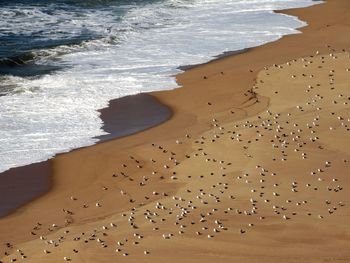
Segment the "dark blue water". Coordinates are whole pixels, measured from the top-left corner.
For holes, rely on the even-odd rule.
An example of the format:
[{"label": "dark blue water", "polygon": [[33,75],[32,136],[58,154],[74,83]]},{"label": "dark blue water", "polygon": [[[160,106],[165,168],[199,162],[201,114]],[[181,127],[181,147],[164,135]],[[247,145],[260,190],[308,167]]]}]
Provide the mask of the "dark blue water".
[{"label": "dark blue water", "polygon": [[[97,10],[109,12],[113,9],[114,23],[118,23],[118,21],[126,11],[135,6],[158,1],[133,0],[135,1],[117,0],[26,0],[18,0],[16,1],[0,1],[0,75],[10,75],[24,77],[36,76],[50,73],[67,65],[60,65],[58,57],[59,53],[54,57],[48,52],[43,52],[59,46],[69,46],[82,44],[86,41],[102,38],[106,36],[109,32],[111,25],[101,23],[97,29],[95,24],[84,23],[84,20]],[[7,88],[0,85],[0,94]],[[69,23],[74,20],[79,23]]]}]

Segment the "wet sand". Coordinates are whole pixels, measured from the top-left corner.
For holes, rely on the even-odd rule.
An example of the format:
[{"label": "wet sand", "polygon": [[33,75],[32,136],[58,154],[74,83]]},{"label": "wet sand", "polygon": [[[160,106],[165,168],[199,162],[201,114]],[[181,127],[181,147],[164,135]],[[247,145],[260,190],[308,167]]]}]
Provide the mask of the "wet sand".
[{"label": "wet sand", "polygon": [[[160,103],[156,98],[146,94],[137,94],[110,101],[109,107],[100,110],[101,114],[101,118],[104,124],[102,128],[107,134],[97,137],[99,143],[105,142],[114,139],[119,138],[139,132],[157,125],[167,120],[171,117],[171,110],[166,106]],[[11,169],[0,174],[0,217],[6,216],[18,208],[43,195],[51,189],[52,160],[48,160],[42,162]]]},{"label": "wet sand", "polygon": [[101,118],[104,124],[102,128],[108,134],[97,137],[101,143],[108,140],[118,138],[136,133],[147,129],[162,123],[170,118],[172,114],[171,110],[167,106],[162,104],[154,97],[147,94],[136,94],[138,95],[133,95],[114,100],[110,102],[110,106],[101,110]]},{"label": "wet sand", "polygon": [[9,170],[5,172],[0,174],[0,218],[8,214],[16,208],[20,207],[29,202],[49,191],[50,187],[50,161],[43,162],[34,164]]},{"label": "wet sand", "polygon": [[0,221],[2,262],[8,262],[12,260],[34,262],[61,262],[65,261],[84,262],[178,262],[300,262],[322,262],[335,261],[350,262],[349,196],[347,192],[350,182],[348,175],[350,157],[349,136],[350,28],[350,2],[345,0],[331,0],[326,3],[308,8],[282,11],[306,21],[309,25],[301,30],[304,34],[292,35],[232,57],[227,57],[188,70],[177,76],[181,89],[151,93],[162,103],[170,107],[174,114],[169,120],[146,131],[61,155],[53,160],[52,188],[50,192]]}]

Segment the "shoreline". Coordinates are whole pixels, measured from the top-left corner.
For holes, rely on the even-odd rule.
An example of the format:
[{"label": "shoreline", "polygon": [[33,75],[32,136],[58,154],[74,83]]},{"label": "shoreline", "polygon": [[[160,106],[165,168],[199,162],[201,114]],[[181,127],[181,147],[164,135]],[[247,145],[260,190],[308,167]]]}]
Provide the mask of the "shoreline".
[{"label": "shoreline", "polygon": [[142,93],[111,100],[108,107],[98,110],[101,114],[101,118],[104,123],[102,129],[110,134],[102,135],[95,138],[99,140],[95,145],[73,149],[69,152],[56,154],[53,158],[40,162],[13,168],[0,173],[0,219],[16,212],[17,209],[39,198],[49,192],[52,186],[51,180],[52,172],[52,162],[58,156],[63,155],[99,144],[141,132],[158,125],[171,118],[172,112],[168,107],[160,103],[156,98],[144,93]]},{"label": "shoreline", "polygon": [[[109,101],[109,106],[98,110],[101,114],[101,119],[104,123],[101,129],[110,134],[97,136],[98,141],[93,145],[76,148],[69,151],[57,154],[48,160],[12,168],[0,173],[0,184],[5,189],[11,189],[11,191],[0,191],[0,207],[6,207],[0,209],[0,219],[16,212],[16,210],[37,199],[45,195],[52,187],[50,179],[52,175],[51,167],[51,163],[56,157],[86,148],[95,146],[95,145],[135,134],[157,126],[170,119],[173,113],[167,105],[161,103],[157,97],[152,95],[153,91],[148,93],[141,93],[127,96],[115,99]],[[234,56],[248,52],[251,48],[246,48],[242,50],[224,52],[216,56],[211,60],[205,63],[182,66],[178,68],[184,72],[225,58]],[[34,177],[43,178],[45,186],[38,184],[39,180],[34,180],[30,187],[18,184],[21,180],[25,181],[28,174]],[[24,194],[24,198],[20,198],[9,206],[7,201],[17,197],[19,193]],[[124,110],[129,106],[133,107],[134,111]],[[143,117],[149,118],[145,124]],[[146,112],[141,110],[146,108]],[[138,115],[138,114],[142,114],[142,118]],[[12,175],[13,180],[9,179]],[[145,107],[147,103],[149,108]],[[160,112],[155,113],[158,109]]]},{"label": "shoreline", "polygon": [[[211,63],[217,61],[226,57],[229,57],[245,53],[246,52],[250,52],[248,51],[252,48],[244,48],[244,49],[233,51],[227,51],[220,54],[216,56],[211,60],[207,62],[198,64],[188,65],[184,65],[177,68],[181,70],[184,71],[192,69],[198,67]],[[276,41],[278,41],[277,39]],[[273,40],[272,42],[274,42]]]},{"label": "shoreline", "polygon": [[[0,184],[7,186],[3,188],[16,189],[11,194],[16,193],[12,196],[17,196],[19,192],[25,192],[28,197],[21,200],[11,208],[3,209],[0,210],[0,219],[16,212],[16,210],[44,195],[51,189],[50,179],[52,175],[48,168],[53,160],[59,156],[69,154],[75,151],[90,147],[113,140],[116,140],[125,136],[129,136],[157,126],[170,119],[173,113],[170,113],[171,109],[167,104],[161,102],[159,98],[155,94],[161,93],[167,91],[158,91],[156,92],[142,93],[119,98],[111,100],[108,107],[98,110],[101,114],[101,118],[104,124],[102,129],[111,134],[102,135],[95,138],[100,140],[93,145],[73,149],[67,152],[57,154],[52,158],[38,163],[34,163],[19,167],[15,167],[0,173]],[[133,105],[136,109],[136,113],[140,113],[140,108],[135,106],[134,97],[136,102],[139,96],[146,95],[154,98],[150,104],[152,108],[159,107],[163,112],[163,116],[151,116],[147,115],[150,119],[158,117],[158,121],[151,120],[148,124],[142,124],[133,131],[131,123],[125,118],[119,115],[117,111],[121,105]],[[216,56],[211,60],[207,62],[199,64],[181,66],[179,69],[185,72],[203,66],[224,60],[228,58],[246,53],[254,49],[279,41],[279,39],[274,41],[266,43],[262,45],[250,48],[246,48],[242,50],[230,51],[225,52]],[[18,180],[8,180],[9,175],[24,179],[28,173],[32,176],[36,176],[41,178],[45,178],[45,186],[33,183],[29,189],[27,184],[25,189],[17,185]],[[127,124],[121,125],[117,125],[115,118],[111,119],[113,114],[117,115],[116,119],[120,118]],[[0,200],[8,200],[9,191],[3,191],[0,196]],[[272,12],[288,14],[288,10],[295,10],[293,9],[275,10]],[[32,170],[35,170],[38,175],[33,175]],[[140,122],[134,115],[135,121]],[[124,113],[133,113],[128,110]],[[292,34],[281,37],[291,36],[295,34]],[[42,170],[37,168],[42,166]],[[304,27],[295,29],[299,30]],[[296,8],[297,10],[304,8]],[[165,109],[168,108],[169,112]],[[182,75],[183,73],[178,74]]]},{"label": "shoreline", "polygon": [[[22,198],[8,208],[0,209],[0,219],[13,213],[18,209],[46,194],[52,186],[50,179],[52,175],[46,167],[50,167],[51,161],[60,156],[89,147],[94,147],[95,145],[138,133],[159,125],[170,119],[173,113],[168,105],[160,102],[158,97],[151,94],[159,92],[150,92],[126,96],[109,101],[109,106],[98,110],[101,114],[101,118],[104,124],[101,129],[110,134],[102,135],[95,138],[100,140],[93,145],[73,149],[67,152],[59,153],[45,161],[12,168],[6,171],[0,173],[0,185],[14,190],[10,195],[15,197],[20,193],[25,193],[26,198]],[[239,50],[227,51],[217,55],[211,60],[204,63],[189,65],[184,65],[177,68],[184,72],[193,69],[209,64],[214,63],[223,59],[239,55],[248,52],[252,49],[274,42],[279,41],[279,39],[259,46]],[[28,188],[28,184],[25,188],[16,183],[20,180],[14,179],[15,180],[8,179],[10,175],[19,178],[25,179],[27,174],[45,179],[45,186],[39,185],[35,181]],[[12,199],[14,197],[9,197],[10,191],[3,191],[0,195],[0,207],[4,207],[8,206],[7,201],[2,204],[2,200]],[[143,112],[141,105],[145,106],[147,104],[152,108],[147,112]],[[138,114],[143,114],[143,118],[148,118],[147,123],[142,121]],[[134,107],[134,112],[124,109],[129,106]],[[284,13],[283,10],[273,10],[273,12],[280,13]],[[31,172],[33,170],[37,171],[35,175]],[[161,111],[153,115],[157,110]],[[119,111],[124,111],[120,115]],[[43,169],[38,169],[38,167],[43,167]],[[136,121],[136,125],[132,123]]]},{"label": "shoreline", "polygon": [[[14,244],[20,244],[33,251],[37,244],[34,237],[28,234],[27,227],[17,223],[25,222],[34,226],[39,219],[32,219],[32,215],[40,216],[40,225],[50,226],[54,221],[63,228],[71,227],[80,231],[86,226],[95,227],[98,223],[110,218],[117,220],[113,215],[117,215],[134,207],[129,201],[117,199],[118,207],[113,206],[116,199],[112,194],[105,194],[105,185],[115,185],[112,175],[119,176],[124,167],[133,178],[141,178],[146,174],[139,169],[152,169],[146,160],[153,152],[152,143],[165,153],[174,153],[177,162],[168,161],[171,171],[176,171],[177,163],[180,164],[180,173],[191,169],[184,156],[188,152],[193,153],[199,147],[191,139],[207,136],[213,128],[212,119],[218,119],[221,126],[234,123],[245,118],[255,116],[265,110],[270,103],[270,96],[249,93],[251,87],[256,86],[256,81],[264,67],[275,64],[279,65],[297,58],[313,56],[317,50],[321,54],[348,49],[350,45],[350,37],[344,37],[349,30],[345,23],[349,17],[343,10],[350,6],[345,0],[330,0],[325,3],[305,8],[277,11],[295,16],[309,24],[305,27],[298,29],[302,34],[284,36],[279,40],[253,48],[248,52],[223,58],[188,70],[176,77],[182,88],[170,91],[153,92],[149,93],[173,111],[173,115],[168,121],[139,133],[129,136],[73,151],[67,154],[57,155],[52,164],[53,174],[53,189],[42,198],[30,203],[7,217],[0,219],[0,230],[3,234],[3,241],[9,241]],[[263,251],[256,248],[255,259],[249,248],[249,242],[259,242],[263,247],[265,243],[263,239],[267,231],[259,228],[257,240],[254,236],[243,239],[232,237],[237,246],[244,247],[243,254],[235,248],[237,261],[249,256],[249,262],[260,262],[262,252],[266,260],[270,260],[273,254],[271,250]],[[185,183],[183,177],[177,184],[168,179],[162,182],[151,179],[152,184],[145,187],[143,191],[165,191],[171,195],[177,193]],[[309,262],[317,262],[308,251],[302,250],[303,242],[295,244],[290,253],[284,249],[297,239],[289,239],[285,242],[280,241],[281,237],[277,235],[275,239],[284,253],[282,260],[301,251],[306,255],[303,260]],[[80,201],[76,204],[67,199],[73,195],[92,206],[96,200],[105,200],[97,218],[95,210],[84,210]],[[117,187],[121,189],[129,189],[133,194],[132,199],[140,200],[143,194],[132,182],[128,180],[118,182]],[[164,246],[164,253],[158,260],[163,259],[166,254],[175,256],[179,252],[186,258],[187,250],[175,252]],[[75,212],[73,217],[56,213],[58,208],[67,207]],[[307,220],[301,224],[301,234],[309,227],[310,231],[317,232]],[[323,246],[319,257],[332,256],[332,251]],[[142,205],[152,204],[159,199],[165,203],[169,202],[166,198],[158,197]],[[216,255],[212,249],[206,256],[209,262]],[[196,243],[196,250],[205,251],[201,243]],[[156,160],[162,160],[162,151],[154,155]],[[11,226],[17,226],[15,233],[5,229]],[[347,237],[343,237],[332,248],[338,244],[342,246]],[[272,262],[280,262],[281,258],[272,258]],[[136,165],[132,160],[140,160],[141,164]],[[347,259],[345,252],[338,257]],[[319,15],[323,13],[323,20],[319,21]],[[273,224],[270,228],[282,229]],[[320,240],[322,236],[315,235],[315,239]],[[220,258],[219,262],[225,262],[226,258]],[[288,227],[289,235],[294,235]],[[337,38],[341,33],[344,38]],[[220,240],[224,243],[226,248],[226,240]],[[90,259],[98,260],[91,255]],[[216,244],[215,249],[221,249]],[[327,230],[320,228],[321,232]],[[43,263],[46,258],[41,258]],[[183,164],[185,170],[181,170]],[[310,241],[304,241],[311,245]]]},{"label": "shoreline", "polygon": [[[170,119],[173,113],[167,105],[163,104],[151,93],[141,93],[127,96],[115,99],[109,101],[109,106],[98,110],[101,114],[101,119],[104,123],[101,129],[110,134],[97,136],[98,141],[93,145],[73,149],[67,152],[59,153],[48,160],[12,168],[0,173],[0,185],[5,189],[11,189],[11,191],[0,191],[0,219],[16,212],[16,210],[32,202],[48,193],[52,187],[51,182],[52,170],[50,169],[51,163],[56,157],[86,148],[95,146],[95,145],[135,134],[157,126]],[[228,51],[218,55],[210,61],[201,64],[187,65],[179,67],[180,70],[185,71],[199,67],[225,58],[234,56],[248,52],[251,48],[234,51]],[[24,186],[18,182],[25,181],[29,173],[32,178],[43,178],[44,185],[39,184],[39,180],[33,180],[32,183]],[[17,198],[20,192],[23,198]],[[8,202],[16,198],[16,202]],[[133,106],[133,110],[128,109]]]},{"label": "shoreline", "polygon": [[[56,157],[86,148],[95,146],[95,145],[139,133],[151,128],[157,126],[170,119],[173,114],[168,106],[159,102],[157,98],[149,93],[141,93],[127,96],[115,99],[109,101],[109,106],[98,110],[101,114],[101,119],[103,122],[102,130],[109,133],[105,135],[97,136],[98,141],[93,145],[73,149],[67,152],[59,153],[48,160],[12,168],[0,173],[0,184],[5,191],[0,191],[0,219],[16,212],[16,210],[44,195],[51,189],[51,163]],[[179,67],[180,70],[185,71],[220,60],[224,58],[233,56],[248,52],[250,48],[234,51],[228,51],[218,55],[210,61],[201,64],[187,65]],[[30,184],[24,185],[19,182],[23,181],[26,182],[28,174],[35,179]],[[38,183],[44,181],[44,186]],[[20,194],[24,198],[17,198]],[[42,178],[42,181],[36,179],[34,178]],[[8,201],[15,199],[15,202]],[[133,106],[133,110],[128,109]]]}]

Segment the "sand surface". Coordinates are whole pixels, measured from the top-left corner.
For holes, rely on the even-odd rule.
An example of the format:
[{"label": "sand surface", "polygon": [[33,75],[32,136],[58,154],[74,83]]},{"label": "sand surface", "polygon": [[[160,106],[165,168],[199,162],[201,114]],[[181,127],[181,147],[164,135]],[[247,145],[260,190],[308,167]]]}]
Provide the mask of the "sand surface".
[{"label": "sand surface", "polygon": [[[157,98],[148,94],[144,93],[142,94],[137,94],[116,99],[109,101],[109,106],[100,110],[100,117],[103,122],[103,130],[107,133],[97,137],[98,141],[97,143],[101,143],[132,134],[148,129],[166,121],[172,116],[172,112],[170,108],[159,102]],[[14,212],[19,208],[44,195],[51,189],[52,184],[51,180],[53,160],[49,160],[38,163],[31,164],[20,167],[16,167],[0,173],[0,218],[8,215]]]},{"label": "sand surface", "polygon": [[58,156],[53,161],[53,187],[49,193],[6,217],[0,220],[0,261],[58,262],[196,262],[350,262],[350,209],[348,189],[350,185],[348,173],[350,164],[350,106],[350,2],[346,0],[331,0],[326,3],[308,8],[284,11],[309,23],[300,34],[285,37],[280,40],[232,57],[227,57],[189,70],[177,77],[182,88],[172,91],[152,93],[155,97],[173,110],[173,116],[169,121],[141,133]]}]

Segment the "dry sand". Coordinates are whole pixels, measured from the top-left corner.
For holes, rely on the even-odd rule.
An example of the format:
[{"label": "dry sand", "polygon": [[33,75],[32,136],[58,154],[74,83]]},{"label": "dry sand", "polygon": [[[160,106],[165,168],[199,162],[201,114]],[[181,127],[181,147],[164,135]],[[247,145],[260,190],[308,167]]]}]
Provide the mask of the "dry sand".
[{"label": "dry sand", "polygon": [[350,158],[349,136],[350,132],[350,89],[350,2],[346,0],[331,0],[326,3],[308,8],[284,11],[309,23],[300,34],[285,37],[276,42],[252,49],[243,54],[225,58],[189,70],[177,77],[182,88],[172,91],[152,93],[163,103],[171,107],[174,113],[169,121],[141,133],[58,156],[53,161],[53,188],[49,193],[6,217],[0,220],[0,261],[8,263],[14,260],[30,262],[168,262],[290,262],[326,262],[331,261],[350,262],[349,194],[350,180],[348,175]]}]

